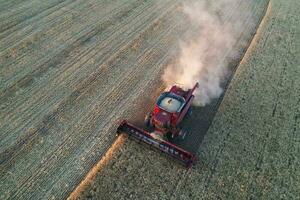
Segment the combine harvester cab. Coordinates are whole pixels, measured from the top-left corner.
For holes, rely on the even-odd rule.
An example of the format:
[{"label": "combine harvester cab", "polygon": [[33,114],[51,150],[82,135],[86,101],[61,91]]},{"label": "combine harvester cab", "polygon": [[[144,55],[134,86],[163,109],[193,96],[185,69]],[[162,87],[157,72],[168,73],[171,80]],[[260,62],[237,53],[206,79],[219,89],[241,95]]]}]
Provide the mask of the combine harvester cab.
[{"label": "combine harvester cab", "polygon": [[142,141],[154,147],[178,160],[182,162],[185,166],[190,167],[196,162],[197,158],[193,153],[187,151],[172,142],[176,139],[184,139],[187,133],[180,128],[179,129],[179,125],[187,114],[190,112],[192,103],[194,97],[193,92],[200,86],[197,82],[194,87],[186,91],[179,87],[175,85],[167,92],[162,93],[159,97],[156,103],[154,110],[146,115],[145,122],[146,130],[138,127],[126,121],[127,120],[122,121],[120,125],[117,130],[118,134],[125,133],[140,141]]}]

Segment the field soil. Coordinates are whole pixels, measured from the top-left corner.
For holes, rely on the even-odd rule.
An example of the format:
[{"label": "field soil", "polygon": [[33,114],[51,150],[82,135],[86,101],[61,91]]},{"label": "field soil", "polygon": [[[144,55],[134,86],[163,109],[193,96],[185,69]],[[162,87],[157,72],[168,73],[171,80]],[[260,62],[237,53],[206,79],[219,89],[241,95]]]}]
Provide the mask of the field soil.
[{"label": "field soil", "polygon": [[[300,161],[300,66],[299,58],[300,46],[300,37],[299,14],[300,2],[291,0],[284,1],[272,0],[267,13],[245,56],[230,83],[207,132],[204,136],[197,153],[200,159],[197,165],[188,171],[170,159],[130,139],[120,147],[106,166],[100,170],[93,181],[79,197],[79,199],[299,199],[300,177],[299,165]],[[197,110],[191,123],[196,126],[201,121],[200,110]],[[256,16],[265,14],[260,4]]]}]

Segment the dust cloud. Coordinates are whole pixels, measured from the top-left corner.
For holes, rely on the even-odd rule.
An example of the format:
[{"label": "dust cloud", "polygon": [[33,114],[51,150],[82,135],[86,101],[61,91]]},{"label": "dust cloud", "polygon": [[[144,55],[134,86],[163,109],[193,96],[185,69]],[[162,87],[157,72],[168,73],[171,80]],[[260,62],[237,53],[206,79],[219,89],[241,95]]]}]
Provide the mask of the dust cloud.
[{"label": "dust cloud", "polygon": [[[220,0],[216,1],[196,1],[183,4],[183,11],[188,17],[190,27],[192,34],[186,38],[180,41],[180,52],[176,61],[169,65],[165,70],[162,78],[165,84],[169,87],[175,83],[182,85],[185,88],[190,88],[197,82],[199,82],[199,87],[195,94],[195,105],[202,106],[210,103],[212,99],[219,97],[222,93],[221,84],[228,72],[227,68],[229,61],[238,56],[238,52],[233,50],[235,45],[241,34],[241,30],[245,29],[243,22],[246,18],[248,20],[251,13],[247,8],[247,1],[243,1],[244,7],[243,12],[236,11],[235,8],[240,5],[242,0]],[[229,17],[230,15],[230,19],[236,19],[230,23]]]}]

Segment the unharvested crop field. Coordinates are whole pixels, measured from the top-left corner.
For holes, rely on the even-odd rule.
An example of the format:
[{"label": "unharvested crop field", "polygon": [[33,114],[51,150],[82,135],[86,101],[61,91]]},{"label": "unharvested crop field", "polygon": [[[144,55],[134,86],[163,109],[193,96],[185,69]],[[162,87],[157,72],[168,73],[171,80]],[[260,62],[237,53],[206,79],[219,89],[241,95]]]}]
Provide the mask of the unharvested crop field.
[{"label": "unharvested crop field", "polygon": [[[101,158],[114,141],[117,122],[124,118],[139,123],[157,95],[164,87],[160,79],[162,71],[177,53],[179,39],[193,33],[182,10],[182,0],[118,0],[114,1],[100,0],[22,0],[6,1],[0,0],[0,185],[0,199],[59,199],[68,197],[89,171]],[[123,199],[142,199],[249,198],[297,198],[297,190],[300,186],[299,155],[300,76],[299,67],[299,29],[298,2],[290,0],[285,1],[273,0],[271,12],[257,44],[246,61],[240,65],[225,95],[203,108],[195,108],[194,118],[187,122],[194,134],[201,132],[196,147],[200,162],[191,170],[187,171],[170,159],[130,140],[121,145],[110,161],[97,175],[91,184],[78,198]],[[267,1],[253,0],[250,4],[240,0],[233,9],[241,13],[244,28],[238,33],[240,37],[232,50],[242,53],[249,46],[244,42],[250,40],[266,10]],[[224,17],[224,23],[235,22],[233,12]],[[231,64],[232,71],[242,56],[238,56]],[[245,10],[251,10],[251,15],[246,14]]]}]

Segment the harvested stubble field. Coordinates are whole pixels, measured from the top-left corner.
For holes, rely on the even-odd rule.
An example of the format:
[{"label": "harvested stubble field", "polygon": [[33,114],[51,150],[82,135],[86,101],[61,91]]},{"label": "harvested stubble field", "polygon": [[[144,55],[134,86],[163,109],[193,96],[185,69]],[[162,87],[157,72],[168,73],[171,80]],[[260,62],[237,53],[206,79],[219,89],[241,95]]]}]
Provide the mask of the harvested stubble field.
[{"label": "harvested stubble field", "polygon": [[[151,106],[156,95],[165,88],[161,85],[160,76],[166,65],[176,53],[178,39],[192,32],[181,10],[181,0],[152,1],[130,0],[125,1],[67,0],[53,0],[49,1],[21,0],[8,1],[0,0],[0,110],[0,199],[9,199],[66,198],[104,154],[115,139],[116,122],[120,119],[127,118],[137,122]],[[274,0],[271,13],[258,43],[248,60],[240,65],[212,123],[197,152],[201,161],[191,170],[187,171],[169,159],[130,140],[119,147],[111,160],[97,175],[91,185],[78,198],[117,199],[164,199],[229,198],[268,197],[297,198],[297,189],[299,185],[299,134],[299,63],[296,55],[299,50],[297,35],[299,31],[297,9],[300,3],[290,0],[282,2]],[[244,38],[251,38],[268,2],[257,0],[248,5],[241,0],[234,9],[242,13],[247,9],[251,10],[251,16],[243,16],[245,27],[241,32],[234,50],[244,50],[246,46]],[[222,97],[206,109],[196,109],[195,118],[187,123],[194,124],[205,120],[203,116],[206,110],[210,111],[208,118],[212,120]],[[231,12],[223,19],[229,23],[235,20]]]},{"label": "harvested stubble field", "polygon": [[179,1],[142,1],[138,0],[122,1],[102,1],[88,0],[66,1],[17,1],[0,1],[1,14],[0,27],[0,73],[1,77],[0,100],[1,104],[0,123],[0,199],[8,199],[65,198],[80,182],[93,165],[97,162],[110,146],[115,138],[116,122],[122,118],[129,118],[134,111],[131,107],[136,105],[141,97],[150,96],[158,89],[150,86],[156,84],[160,71],[171,54],[170,49],[176,49],[176,38],[184,32],[186,23],[180,13]]}]

